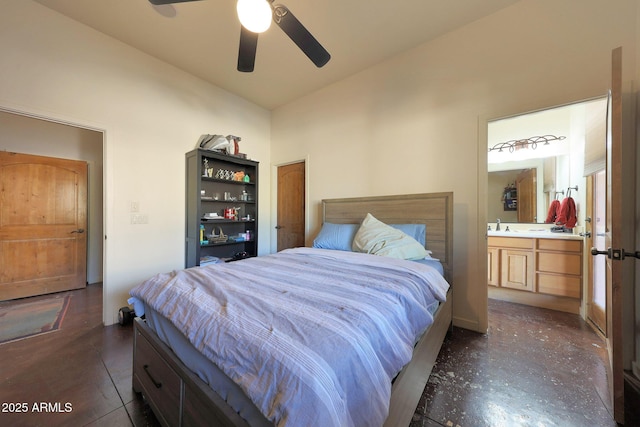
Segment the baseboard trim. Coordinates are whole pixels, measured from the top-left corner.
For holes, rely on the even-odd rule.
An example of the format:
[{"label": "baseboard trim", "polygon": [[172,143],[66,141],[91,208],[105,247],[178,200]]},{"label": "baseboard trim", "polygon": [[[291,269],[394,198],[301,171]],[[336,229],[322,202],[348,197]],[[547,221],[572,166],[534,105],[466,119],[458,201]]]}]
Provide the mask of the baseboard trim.
[{"label": "baseboard trim", "polygon": [[517,290],[513,290],[488,286],[488,298],[538,307],[580,315],[580,299],[564,297],[535,293]]}]

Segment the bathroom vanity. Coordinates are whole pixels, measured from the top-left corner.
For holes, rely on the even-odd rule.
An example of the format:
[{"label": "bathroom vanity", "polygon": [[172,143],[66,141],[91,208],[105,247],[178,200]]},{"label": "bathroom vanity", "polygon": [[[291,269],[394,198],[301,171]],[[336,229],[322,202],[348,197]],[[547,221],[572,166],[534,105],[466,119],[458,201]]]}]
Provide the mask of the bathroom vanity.
[{"label": "bathroom vanity", "polygon": [[583,238],[579,235],[564,233],[552,233],[548,231],[534,232],[521,232],[488,231],[488,274],[489,294],[491,298],[499,299],[575,313],[580,313],[583,276]]}]

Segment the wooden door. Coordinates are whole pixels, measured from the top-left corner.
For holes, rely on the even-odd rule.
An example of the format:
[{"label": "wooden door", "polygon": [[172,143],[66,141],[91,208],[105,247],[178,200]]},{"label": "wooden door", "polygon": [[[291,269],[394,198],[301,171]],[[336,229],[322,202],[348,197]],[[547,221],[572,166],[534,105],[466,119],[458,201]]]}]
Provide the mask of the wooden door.
[{"label": "wooden door", "polygon": [[[607,299],[610,303],[607,309],[608,337],[608,344],[610,359],[610,369],[609,373],[611,398],[613,406],[614,418],[619,423],[624,423],[624,370],[623,339],[623,270],[622,261],[614,256],[612,251],[623,247],[623,222],[625,218],[623,210],[623,167],[626,163],[623,159],[623,122],[622,65],[622,48],[618,48],[612,51],[612,76],[610,97],[609,122],[607,139],[606,186],[607,190],[606,213],[605,246],[609,254],[606,260],[607,269],[606,277]],[[628,229],[624,231],[629,235],[635,235],[633,230]]]},{"label": "wooden door", "polygon": [[5,300],[86,287],[87,166],[85,162],[4,152],[0,152],[0,300]]},{"label": "wooden door", "polygon": [[518,222],[523,223],[532,223],[537,222],[537,182],[536,169],[525,169],[516,177],[516,186],[518,198],[517,203],[517,210]]},{"label": "wooden door", "polygon": [[[587,217],[585,245],[588,248],[605,248],[606,212],[606,174],[604,170],[588,177],[587,182],[586,219]],[[604,257],[588,257],[587,305],[587,317],[602,333],[606,338],[607,334],[606,309],[607,305],[606,278],[606,261]]]},{"label": "wooden door", "polygon": [[289,248],[305,246],[305,162],[299,162],[278,167],[277,180],[277,250],[280,251]]}]

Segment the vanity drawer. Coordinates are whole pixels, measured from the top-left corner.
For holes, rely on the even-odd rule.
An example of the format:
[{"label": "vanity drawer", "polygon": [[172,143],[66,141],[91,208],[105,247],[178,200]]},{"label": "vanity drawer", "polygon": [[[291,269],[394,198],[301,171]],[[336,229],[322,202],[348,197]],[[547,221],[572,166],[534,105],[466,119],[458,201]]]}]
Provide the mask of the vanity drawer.
[{"label": "vanity drawer", "polygon": [[575,240],[551,239],[537,239],[538,250],[540,250],[570,252],[581,253],[582,242]]},{"label": "vanity drawer", "polygon": [[526,238],[502,237],[495,237],[491,236],[493,237],[488,237],[488,246],[489,246],[524,249],[533,249],[533,243],[534,239]]},{"label": "vanity drawer", "polygon": [[140,331],[136,330],[135,341],[134,366],[134,370],[137,374],[137,379],[143,390],[143,394],[145,394],[158,405],[153,408],[155,414],[160,416],[162,424],[172,426],[176,426],[180,425],[181,379],[175,372],[156,351],[151,344]]},{"label": "vanity drawer", "polygon": [[580,276],[582,272],[582,258],[580,254],[554,253],[542,252],[538,252],[537,257],[537,271],[541,271],[546,272],[570,275]]},{"label": "vanity drawer", "polygon": [[558,275],[553,274],[537,273],[537,288],[539,293],[575,298],[580,298],[581,294],[581,277]]}]

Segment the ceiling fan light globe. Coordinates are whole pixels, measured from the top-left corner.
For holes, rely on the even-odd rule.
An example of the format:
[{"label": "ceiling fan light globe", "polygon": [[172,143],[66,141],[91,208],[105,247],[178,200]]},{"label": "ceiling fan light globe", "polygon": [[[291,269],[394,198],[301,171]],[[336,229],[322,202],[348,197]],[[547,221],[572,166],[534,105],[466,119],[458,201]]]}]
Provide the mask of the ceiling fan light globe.
[{"label": "ceiling fan light globe", "polygon": [[238,0],[237,5],[237,9],[238,17],[242,25],[248,30],[257,33],[261,33],[267,30],[270,26],[272,18],[272,14],[270,4],[265,0]]}]

